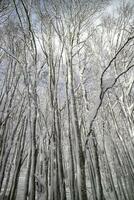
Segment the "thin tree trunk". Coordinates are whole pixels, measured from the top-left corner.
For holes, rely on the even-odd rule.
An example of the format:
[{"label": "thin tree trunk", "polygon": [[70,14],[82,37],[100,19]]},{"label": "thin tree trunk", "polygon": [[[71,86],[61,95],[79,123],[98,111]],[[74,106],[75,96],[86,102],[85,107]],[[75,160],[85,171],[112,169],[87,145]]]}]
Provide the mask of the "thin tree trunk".
[{"label": "thin tree trunk", "polygon": [[71,94],[72,102],[73,116],[73,120],[75,131],[76,148],[77,154],[76,152],[77,164],[77,178],[79,190],[79,199],[82,200],[87,200],[86,182],[85,169],[85,159],[82,147],[81,135],[79,125],[77,112],[75,96],[74,92],[73,75],[72,58],[72,52],[70,55],[69,61],[69,65],[71,81]]}]

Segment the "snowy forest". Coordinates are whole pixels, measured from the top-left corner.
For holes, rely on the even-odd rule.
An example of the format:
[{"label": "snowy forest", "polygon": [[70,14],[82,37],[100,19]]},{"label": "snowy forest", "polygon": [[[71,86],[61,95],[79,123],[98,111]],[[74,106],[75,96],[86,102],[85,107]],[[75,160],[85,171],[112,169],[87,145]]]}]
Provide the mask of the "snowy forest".
[{"label": "snowy forest", "polygon": [[0,0],[0,200],[134,200],[134,0]]}]

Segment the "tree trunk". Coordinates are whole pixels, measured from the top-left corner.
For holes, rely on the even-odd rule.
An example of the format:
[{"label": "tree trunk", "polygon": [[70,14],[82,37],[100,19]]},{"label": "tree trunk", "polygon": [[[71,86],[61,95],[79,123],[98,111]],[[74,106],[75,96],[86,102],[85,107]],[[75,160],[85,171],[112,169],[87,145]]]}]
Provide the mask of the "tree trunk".
[{"label": "tree trunk", "polygon": [[75,131],[76,149],[77,169],[77,177],[79,193],[79,199],[82,200],[87,200],[86,182],[85,171],[85,159],[82,147],[81,135],[79,125],[77,112],[75,96],[74,92],[73,75],[72,58],[72,52],[69,59],[69,65],[71,81],[71,98],[72,102],[73,116],[73,122]]}]

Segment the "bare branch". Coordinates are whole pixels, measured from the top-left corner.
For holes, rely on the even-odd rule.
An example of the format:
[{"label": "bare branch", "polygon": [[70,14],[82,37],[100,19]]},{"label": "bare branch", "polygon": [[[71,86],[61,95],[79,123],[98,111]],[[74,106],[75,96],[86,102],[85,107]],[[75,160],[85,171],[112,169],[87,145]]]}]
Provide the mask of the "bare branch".
[{"label": "bare branch", "polygon": [[134,65],[132,65],[129,67],[115,78],[114,83],[110,86],[105,89],[105,91],[103,91],[103,94],[101,89],[101,95],[102,93],[100,100],[100,102],[97,108],[93,118],[91,121],[89,131],[87,135],[87,138],[85,144],[87,146],[89,138],[89,137],[91,134],[93,130],[93,125],[98,114],[100,108],[103,102],[104,97],[106,93],[108,90],[113,88],[113,87],[121,76],[128,72],[128,71],[134,67]]},{"label": "bare branch", "polygon": [[22,62],[18,60],[15,56],[8,51],[2,47],[0,47],[0,49],[1,49],[12,58],[16,60],[19,64],[22,64]]}]

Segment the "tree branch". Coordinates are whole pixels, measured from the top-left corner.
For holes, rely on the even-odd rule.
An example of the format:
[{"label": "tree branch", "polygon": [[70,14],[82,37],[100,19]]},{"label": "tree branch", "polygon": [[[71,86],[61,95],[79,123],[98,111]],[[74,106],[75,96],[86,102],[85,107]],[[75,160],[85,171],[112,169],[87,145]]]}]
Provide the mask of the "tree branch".
[{"label": "tree branch", "polygon": [[113,88],[113,87],[116,83],[119,78],[126,73],[131,69],[134,67],[134,65],[132,65],[129,67],[124,71],[117,76],[114,81],[112,85],[108,87],[104,90],[103,87],[103,78],[105,73],[111,65],[115,59],[116,59],[119,54],[132,39],[134,39],[134,36],[133,36],[129,38],[128,39],[124,44],[118,51],[115,55],[111,60],[108,65],[102,73],[101,78],[100,89],[101,87],[100,97],[100,101],[95,113],[90,123],[89,131],[87,135],[87,139],[86,140],[85,145],[87,148],[89,137],[91,134],[93,130],[93,125],[96,118],[98,114],[100,108],[103,102],[104,97],[106,93],[108,90]]},{"label": "tree branch", "polygon": [[12,54],[2,47],[0,47],[0,49],[1,49],[12,58],[16,60],[19,64],[22,64],[21,61],[20,61]]}]

